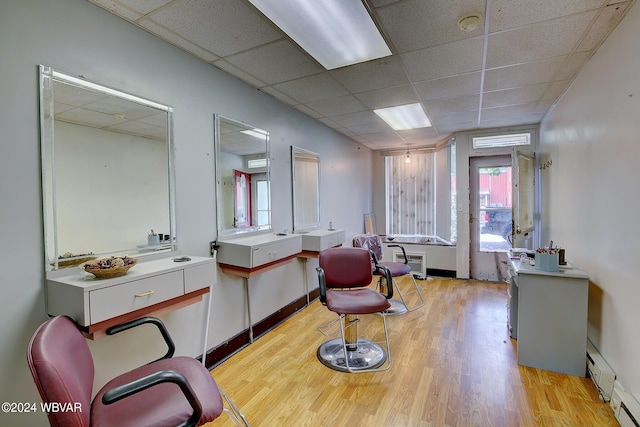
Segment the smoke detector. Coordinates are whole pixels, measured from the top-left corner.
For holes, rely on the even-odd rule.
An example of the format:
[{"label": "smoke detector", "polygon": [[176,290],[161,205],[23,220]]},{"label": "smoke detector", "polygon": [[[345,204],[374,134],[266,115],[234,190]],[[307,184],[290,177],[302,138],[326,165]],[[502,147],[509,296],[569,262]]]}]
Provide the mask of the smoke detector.
[{"label": "smoke detector", "polygon": [[481,16],[479,13],[473,13],[462,16],[458,21],[457,24],[461,31],[467,32],[474,31],[478,26],[480,24]]}]

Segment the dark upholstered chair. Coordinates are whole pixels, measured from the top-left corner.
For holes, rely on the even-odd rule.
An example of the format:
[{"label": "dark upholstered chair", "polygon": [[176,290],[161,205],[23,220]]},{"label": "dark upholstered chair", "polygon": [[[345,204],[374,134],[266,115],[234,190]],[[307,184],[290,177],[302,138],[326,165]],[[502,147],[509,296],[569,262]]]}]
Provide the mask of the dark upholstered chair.
[{"label": "dark upholstered chair", "polygon": [[[405,263],[393,262],[382,262],[383,252],[382,240],[379,235],[373,234],[360,234],[353,237],[353,247],[360,247],[369,250],[371,254],[373,263],[379,265],[389,268],[392,278],[404,276],[409,276],[413,282],[414,290],[403,294],[394,278],[393,282],[401,301],[393,300],[388,314],[402,314],[408,311],[412,311],[424,306],[424,300],[419,288],[411,271],[411,267],[408,263],[408,259],[404,247],[398,244],[390,244],[389,247],[396,247],[401,249]],[[409,309],[404,298],[405,294],[417,292],[420,302],[416,305]],[[381,275],[384,273],[374,267],[373,275]]]},{"label": "dark upholstered chair", "polygon": [[[160,359],[121,375],[110,381],[91,399],[94,376],[94,362],[85,338],[72,320],[65,316],[58,316],[48,320],[37,329],[28,345],[27,358],[30,369],[43,402],[56,402],[63,405],[70,404],[77,410],[47,413],[51,425],[68,427],[83,426],[194,426],[213,421],[225,410],[221,392],[208,370],[196,359],[184,356],[172,357],[175,347],[164,325],[159,319],[150,317],[139,319],[111,328],[107,332],[108,336],[145,323],[155,324],[160,330],[169,349],[166,355]],[[237,423],[237,416],[229,415]]]},{"label": "dark upholstered chair", "polygon": [[[318,273],[320,300],[329,310],[338,314],[338,319],[322,328],[327,328],[336,323],[340,323],[341,338],[336,338],[323,343],[317,351],[318,359],[326,366],[332,369],[345,372],[369,372],[390,369],[391,359],[385,311],[390,306],[389,301],[393,293],[393,287],[389,284],[386,295],[368,287],[372,280],[371,258],[368,251],[362,248],[340,247],[327,249],[319,253]],[[362,338],[358,338],[359,315],[381,313],[386,346],[385,350],[378,343]],[[391,275],[386,274],[387,281],[391,282]],[[384,266],[379,268],[388,272]]]}]

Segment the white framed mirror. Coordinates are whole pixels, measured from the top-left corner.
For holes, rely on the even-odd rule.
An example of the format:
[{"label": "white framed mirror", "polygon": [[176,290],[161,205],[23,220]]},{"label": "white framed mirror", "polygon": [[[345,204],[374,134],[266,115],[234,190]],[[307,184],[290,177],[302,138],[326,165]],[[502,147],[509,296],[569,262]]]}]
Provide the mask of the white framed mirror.
[{"label": "white framed mirror", "polygon": [[271,217],[269,137],[268,132],[245,123],[215,114],[214,118],[215,128],[216,187],[218,235],[223,236],[251,232],[271,230]]},{"label": "white framed mirror", "polygon": [[319,192],[320,178],[319,174],[320,168],[320,157],[317,153],[294,146],[291,146],[291,166],[292,184],[293,228],[294,232],[303,232],[320,227],[320,201]]},{"label": "white framed mirror", "polygon": [[175,222],[174,157],[172,134],[173,109],[168,106],[66,74],[41,64],[39,71],[45,259],[47,271],[81,264],[85,259],[113,254],[123,254],[139,256],[176,249],[177,241]]}]

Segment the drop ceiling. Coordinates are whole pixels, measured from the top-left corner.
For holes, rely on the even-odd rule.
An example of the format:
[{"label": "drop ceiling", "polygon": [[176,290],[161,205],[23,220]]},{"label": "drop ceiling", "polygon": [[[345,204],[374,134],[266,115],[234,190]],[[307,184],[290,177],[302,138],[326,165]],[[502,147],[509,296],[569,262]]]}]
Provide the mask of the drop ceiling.
[{"label": "drop ceiling", "polygon": [[[89,0],[92,2],[291,106],[371,149],[386,149],[430,146],[448,139],[454,132],[538,123],[632,6],[636,0],[364,0],[373,19],[385,38],[393,54],[384,58],[328,71],[307,54],[246,0]],[[373,113],[373,109],[406,104],[420,102],[433,124],[431,128],[395,131]],[[461,31],[456,22],[468,13],[478,13],[482,18],[474,31]]]}]

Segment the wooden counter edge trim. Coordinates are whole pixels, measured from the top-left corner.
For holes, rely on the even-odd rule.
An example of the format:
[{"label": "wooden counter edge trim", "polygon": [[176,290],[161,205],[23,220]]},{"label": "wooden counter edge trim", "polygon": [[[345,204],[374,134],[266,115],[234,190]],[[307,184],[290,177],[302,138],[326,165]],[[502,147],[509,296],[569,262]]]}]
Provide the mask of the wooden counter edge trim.
[{"label": "wooden counter edge trim", "polygon": [[203,295],[209,292],[209,287],[205,287],[182,295],[171,299],[167,300],[118,316],[96,323],[86,326],[80,327],[87,338],[94,339],[106,336],[106,330],[110,327],[135,319],[146,316],[161,316],[168,313],[195,303],[201,301]]},{"label": "wooden counter edge trim", "polygon": [[245,278],[249,278],[256,275],[261,274],[267,271],[272,270],[286,264],[291,262],[293,258],[295,258],[300,254],[296,254],[265,264],[251,268],[244,267],[221,263],[218,263],[219,266],[224,273]]}]

